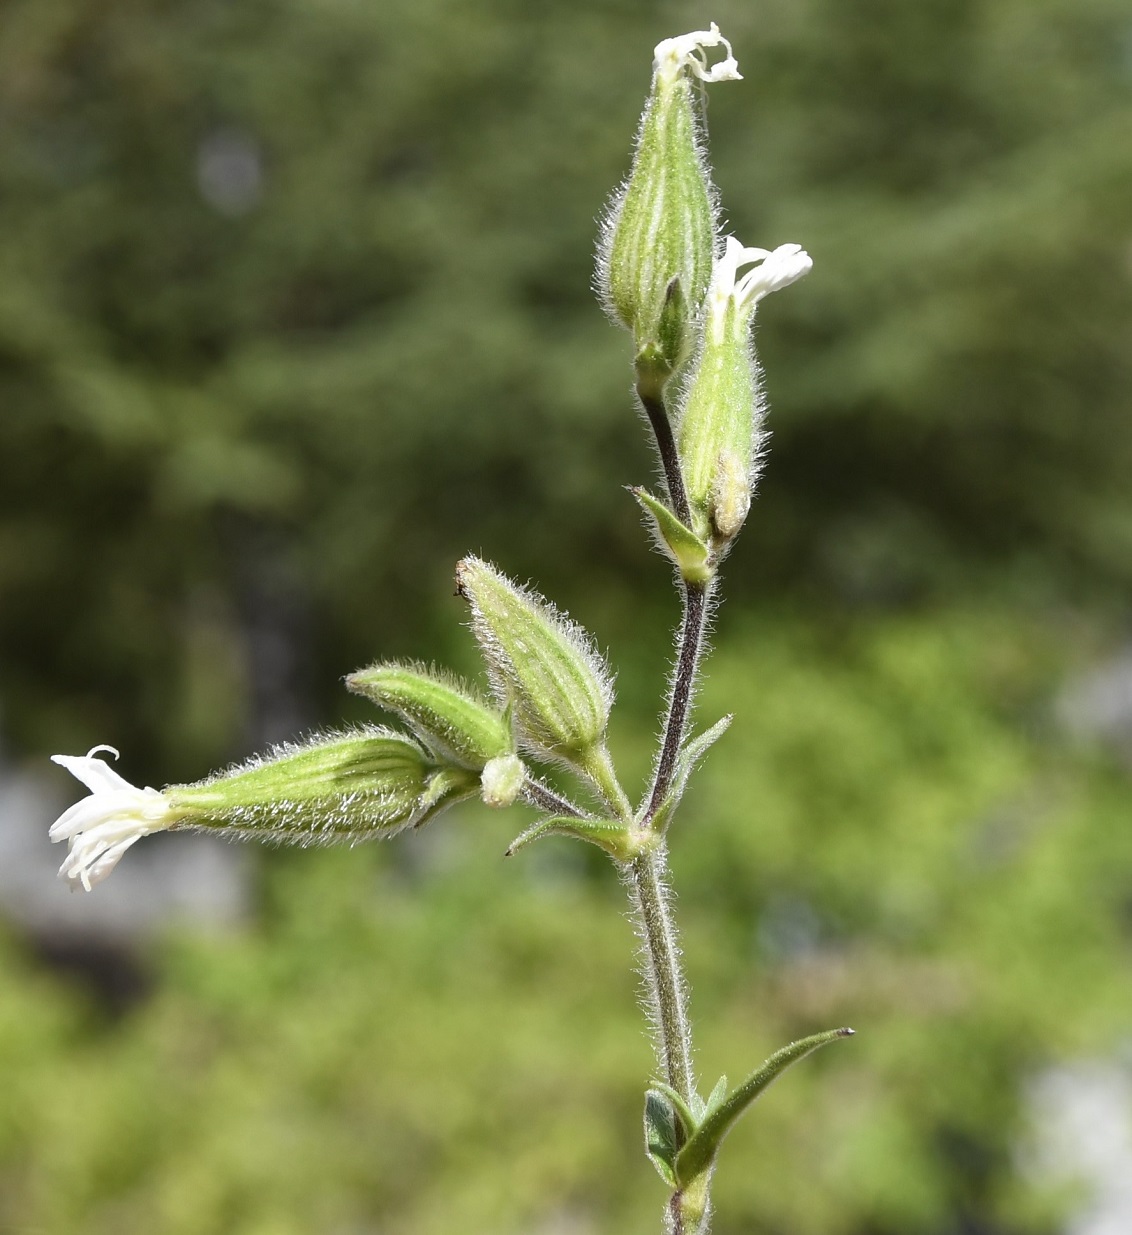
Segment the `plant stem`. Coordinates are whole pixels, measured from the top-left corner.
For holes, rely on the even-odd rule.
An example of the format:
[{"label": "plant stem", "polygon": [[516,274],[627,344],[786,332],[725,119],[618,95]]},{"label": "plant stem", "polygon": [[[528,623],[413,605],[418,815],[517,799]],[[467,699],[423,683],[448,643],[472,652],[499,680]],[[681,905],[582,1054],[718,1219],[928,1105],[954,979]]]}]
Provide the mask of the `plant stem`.
[{"label": "plant stem", "polygon": [[[668,1084],[691,1108],[696,1106],[696,1090],[691,1057],[691,1032],[686,1008],[687,990],[680,960],[676,929],[670,911],[667,888],[668,868],[666,847],[662,839],[656,848],[636,858],[629,868],[643,943],[659,1060]],[[653,779],[641,825],[650,829],[668,792],[685,735],[699,671],[714,580],[701,584],[681,580],[682,622]],[[672,428],[663,399],[644,394],[638,386],[638,394],[650,422],[666,480],[672,511],[686,526],[691,526],[691,514]],[[673,1235],[683,1235],[685,1228],[682,1192],[675,1191],[668,1204],[669,1229]],[[703,1202],[705,1212],[708,1201],[705,1180]]]},{"label": "plant stem", "polygon": [[665,848],[661,846],[636,858],[629,866],[646,960],[646,974],[652,999],[659,1060],[667,1083],[691,1106],[695,1090],[690,1051],[690,1034],[686,1010],[686,989],[680,962],[676,933],[666,896],[667,860]]},{"label": "plant stem", "polygon": [[627,823],[633,819],[633,808],[619,781],[607,748],[603,743],[593,747],[580,765],[589,776],[618,818]]},{"label": "plant stem", "polygon": [[571,802],[537,779],[528,774],[523,784],[522,797],[531,805],[552,815],[579,818],[585,818],[585,813]]},{"label": "plant stem", "polygon": [[663,470],[673,513],[688,527],[691,523],[691,515],[674,436],[663,398],[647,393],[638,384],[637,393],[650,423]]},{"label": "plant stem", "polygon": [[643,822],[646,827],[651,824],[669,789],[676,762],[686,731],[689,711],[694,694],[703,647],[710,597],[714,584],[713,580],[705,584],[683,583],[683,614],[676,661],[669,693],[660,749]]}]

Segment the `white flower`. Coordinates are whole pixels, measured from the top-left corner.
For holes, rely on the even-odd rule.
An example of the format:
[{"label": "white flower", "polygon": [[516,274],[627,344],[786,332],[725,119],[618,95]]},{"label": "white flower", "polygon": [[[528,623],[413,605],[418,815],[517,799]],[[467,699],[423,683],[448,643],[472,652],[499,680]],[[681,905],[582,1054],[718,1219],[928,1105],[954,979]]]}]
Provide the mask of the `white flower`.
[{"label": "white flower", "polygon": [[110,746],[95,746],[85,757],[54,755],[52,760],[67,769],[90,789],[90,795],[69,808],[50,829],[49,836],[53,842],[68,839],[70,852],[58,872],[72,887],[81,886],[88,891],[111,872],[125,851],[141,837],[168,828],[171,823],[171,809],[163,794],[151,788],[140,789],[130,784],[101,759],[95,757],[99,751],[109,751],[116,759],[119,753]]},{"label": "white flower", "polygon": [[[672,83],[686,67],[706,83],[728,80],[742,80],[729,42],[721,34],[716,24],[712,22],[709,31],[697,31],[664,40],[655,47],[654,70],[661,79]],[[709,67],[705,53],[705,48],[715,48],[721,46],[726,49],[726,58]]]},{"label": "white flower", "polygon": [[[787,286],[801,278],[813,267],[812,259],[798,244],[785,244],[772,251],[755,247],[745,247],[733,236],[728,236],[724,254],[716,261],[707,297],[710,328],[714,340],[721,343],[730,310],[736,308],[735,326],[738,331],[745,330],[749,314],[764,296]],[[740,268],[759,263],[740,278]]]}]

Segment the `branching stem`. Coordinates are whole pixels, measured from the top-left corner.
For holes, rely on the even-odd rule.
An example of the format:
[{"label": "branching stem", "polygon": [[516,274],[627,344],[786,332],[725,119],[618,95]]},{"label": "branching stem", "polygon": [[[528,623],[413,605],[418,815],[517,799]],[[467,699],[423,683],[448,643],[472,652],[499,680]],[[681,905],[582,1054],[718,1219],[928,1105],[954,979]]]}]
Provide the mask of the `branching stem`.
[{"label": "branching stem", "polygon": [[[657,848],[636,858],[630,866],[633,896],[638,911],[660,1066],[669,1085],[694,1109],[696,1095],[686,985],[682,969],[676,931],[668,902],[666,848],[662,840]],[[683,614],[658,755],[641,825],[650,828],[669,790],[687,728],[703,650],[714,580],[701,585],[681,580]],[[652,427],[673,513],[689,527],[691,516],[672,428],[663,399],[646,396],[637,390]],[[669,1201],[670,1231],[682,1235],[684,1228],[681,1194],[676,1191]]]},{"label": "branching stem", "polygon": [[523,784],[521,795],[527,803],[554,816],[563,816],[575,818],[584,818],[586,813],[539,780],[528,774]]}]

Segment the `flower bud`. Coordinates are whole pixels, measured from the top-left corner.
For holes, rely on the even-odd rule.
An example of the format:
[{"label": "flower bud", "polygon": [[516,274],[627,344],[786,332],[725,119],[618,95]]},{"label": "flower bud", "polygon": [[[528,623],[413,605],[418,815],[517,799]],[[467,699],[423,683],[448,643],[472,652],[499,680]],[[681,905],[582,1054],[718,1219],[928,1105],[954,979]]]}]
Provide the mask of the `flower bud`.
[{"label": "flower bud", "polygon": [[[728,237],[724,254],[716,263],[706,298],[703,339],[685,395],[678,430],[678,448],[695,534],[720,546],[728,544],[739,532],[746,515],[756,474],[764,407],[761,397],[750,326],[756,306],[764,296],[801,278],[812,266],[811,258],[796,245],[784,245],[773,251],[744,247],[733,237]],[[741,268],[758,263],[740,278]]]},{"label": "flower bud", "polygon": [[253,759],[246,764],[193,785],[171,787],[163,792],[180,825],[269,840],[307,844],[346,840],[354,842],[426,822],[459,798],[471,796],[479,787],[474,772],[440,763],[410,738],[382,728],[371,728],[320,738],[305,746],[284,746],[269,757]]},{"label": "flower bud", "polygon": [[383,662],[350,675],[346,680],[349,689],[370,699],[381,707],[400,716],[423,743],[450,762],[479,772],[491,760],[512,751],[511,727],[505,716],[482,701],[466,683],[422,666]]},{"label": "flower bud", "polygon": [[52,758],[86,785],[91,794],[64,812],[49,831],[51,841],[68,840],[69,854],[58,873],[72,884],[89,890],[112,871],[125,852],[139,839],[155,832],[183,828],[214,830],[234,836],[301,845],[346,840],[351,843],[423,823],[459,799],[473,795],[478,787],[475,772],[437,762],[412,740],[388,730],[373,728],[319,738],[304,746],[289,746],[193,785],[173,786],[162,791],[135,788],[96,754],[105,750],[118,757],[112,747],[96,747],[83,757],[57,755]]},{"label": "flower bud", "polygon": [[[664,380],[686,355],[690,345],[690,321],[697,312],[709,282],[715,245],[716,199],[705,157],[695,89],[699,83],[741,79],[730,46],[713,23],[709,31],[699,31],[664,41],[656,46],[651,91],[639,126],[630,176],[615,194],[606,214],[600,237],[596,286],[610,316],[633,332],[639,354],[648,348],[650,373],[661,367]],[[726,58],[709,67],[704,49],[725,47]]]},{"label": "flower bud", "polygon": [[511,806],[517,799],[522,789],[526,774],[523,764],[515,754],[510,753],[498,756],[488,761],[483,770],[481,778],[481,798],[486,805],[496,808]]},{"label": "flower bud", "polygon": [[586,633],[560,613],[544,598],[515,584],[480,559],[469,557],[458,563],[457,588],[472,606],[472,627],[481,648],[499,703],[513,706],[520,734],[533,749],[544,755],[576,762],[603,739],[613,698],[611,674]]}]

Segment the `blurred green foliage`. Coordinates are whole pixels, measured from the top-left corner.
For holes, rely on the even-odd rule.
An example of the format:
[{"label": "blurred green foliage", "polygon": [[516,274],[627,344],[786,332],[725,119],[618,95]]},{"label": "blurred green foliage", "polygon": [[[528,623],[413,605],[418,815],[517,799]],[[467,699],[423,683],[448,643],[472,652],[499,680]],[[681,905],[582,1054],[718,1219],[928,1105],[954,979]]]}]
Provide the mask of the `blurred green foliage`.
[{"label": "blurred green foliage", "polygon": [[[747,82],[711,92],[712,152],[732,225],[747,244],[804,243],[817,263],[809,279],[759,311],[775,439],[760,499],[734,558],[702,715],[738,714],[693,790],[673,848],[705,1081],[740,1073],[791,1035],[847,1020],[861,1037],[794,1071],[725,1147],[718,1183],[719,1235],[1050,1230],[1048,1197],[1017,1169],[1026,1081],[1050,1061],[1112,1049],[1129,1027],[1130,837],[1124,774],[1064,744],[1045,720],[1056,686],[1115,630],[1132,572],[1132,23],[1125,0],[724,0],[714,9],[601,0],[525,5],[512,0],[8,0],[0,10],[0,697],[6,734],[21,751],[79,750],[113,739],[140,783],[187,779],[242,751],[293,703],[296,725],[344,713],[335,678],[381,654],[466,656],[448,572],[469,549],[538,584],[593,628],[621,669],[621,754],[644,770],[669,613],[666,578],[620,485],[646,480],[651,463],[628,400],[627,340],[608,328],[588,289],[595,215],[624,170],[656,40],[715,18],[733,42]],[[397,845],[349,853],[276,855],[264,866],[263,915],[238,937],[169,940],[155,950],[153,999],[111,1025],[9,949],[0,979],[0,1229],[65,1234],[654,1230],[660,1190],[639,1148],[639,1105],[649,1058],[624,960],[631,940],[611,877],[563,844],[501,863],[511,820],[468,813]]]},{"label": "blurred green foliage", "polygon": [[[1040,701],[1065,665],[1057,636],[1042,624],[973,611],[850,623],[837,632],[795,615],[741,621],[717,651],[703,713],[748,701],[691,792],[672,845],[704,1084],[740,1075],[774,1047],[815,1027],[852,1022],[859,1037],[796,1068],[764,1097],[724,1147],[718,1181],[718,1235],[788,1231],[819,1235],[1049,1230],[1056,1196],[1016,1168],[1034,1134],[1026,1119],[1026,1088],[1043,1066],[1111,1049],[1126,1034],[1132,995],[1127,907],[1132,889],[1132,842],[1124,778],[1086,754],[1059,751],[1038,722]],[[656,1229],[664,1191],[639,1148],[643,1079],[651,1064],[626,960],[633,942],[612,874],[571,841],[549,841],[505,863],[514,817],[471,808],[399,841],[348,851],[281,853],[267,870],[262,918],[237,935],[170,939],[155,953],[161,979],[153,998],[111,1025],[9,958],[0,971],[0,1229],[57,1235],[357,1232],[607,1232]],[[645,715],[621,719],[635,733]]]}]

